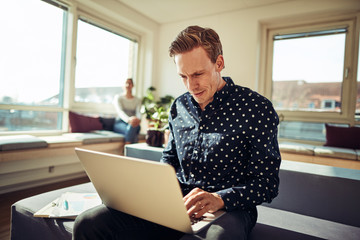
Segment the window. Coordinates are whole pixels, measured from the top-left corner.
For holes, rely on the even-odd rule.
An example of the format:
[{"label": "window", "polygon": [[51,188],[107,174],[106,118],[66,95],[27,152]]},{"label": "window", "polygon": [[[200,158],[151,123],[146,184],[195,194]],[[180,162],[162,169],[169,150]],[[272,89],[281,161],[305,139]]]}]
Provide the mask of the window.
[{"label": "window", "polygon": [[66,29],[67,9],[63,6],[55,6],[39,0],[18,0],[16,1],[6,1],[2,3],[2,7],[3,11],[0,15],[0,28],[2,32],[0,40],[0,77],[1,81],[0,96],[0,131],[56,130],[62,128],[62,113],[60,108],[63,101],[63,80],[62,69],[64,65],[65,51],[64,44],[66,37]]},{"label": "window", "polygon": [[127,38],[79,19],[78,21],[77,44],[77,55],[75,83],[75,102],[94,103],[111,103],[114,96],[121,93],[126,79],[133,76],[135,55],[136,51],[136,42]]},{"label": "window", "polygon": [[359,98],[360,100],[359,79],[353,70],[359,67],[354,64],[358,53],[353,50],[358,48],[359,38],[356,33],[357,25],[357,15],[332,18],[326,24],[323,19],[317,23],[313,20],[311,25],[294,21],[293,25],[275,24],[264,25],[264,32],[266,49],[263,80],[260,90],[271,100],[282,121],[279,130],[279,137],[284,138],[313,141],[325,141],[324,123],[329,123],[345,125],[355,125],[360,118],[356,114],[360,108]]},{"label": "window", "polygon": [[[0,77],[1,81],[0,96],[0,135],[16,134],[23,132],[38,135],[66,132],[68,128],[68,110],[106,116],[116,114],[111,102],[115,94],[121,93],[123,84],[128,77],[132,77],[136,80],[137,47],[139,36],[125,30],[113,23],[118,23],[109,16],[102,13],[94,12],[90,14],[76,4],[66,5],[53,0],[18,0],[14,1],[6,1],[1,5],[4,10],[0,16],[0,27],[2,31],[0,41]],[[77,1],[70,0],[65,2],[72,3]]]},{"label": "window", "polygon": [[273,75],[272,79],[273,83],[272,100],[275,107],[280,110],[325,111],[341,112],[341,96],[344,62],[346,29],[340,30],[283,35],[278,35],[274,36],[273,64]]}]

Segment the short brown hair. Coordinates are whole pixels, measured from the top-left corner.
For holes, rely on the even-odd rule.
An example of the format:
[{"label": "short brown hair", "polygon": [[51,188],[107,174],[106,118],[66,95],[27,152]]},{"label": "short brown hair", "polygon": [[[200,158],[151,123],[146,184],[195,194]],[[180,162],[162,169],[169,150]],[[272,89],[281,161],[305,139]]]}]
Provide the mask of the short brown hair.
[{"label": "short brown hair", "polygon": [[217,58],[219,55],[223,55],[222,46],[220,39],[217,33],[213,29],[207,28],[203,28],[199,26],[190,26],[185,29],[179,33],[175,40],[170,44],[169,50],[170,58],[178,54],[187,52],[193,50],[194,48],[201,47],[206,51],[208,56],[213,63],[216,63]]}]

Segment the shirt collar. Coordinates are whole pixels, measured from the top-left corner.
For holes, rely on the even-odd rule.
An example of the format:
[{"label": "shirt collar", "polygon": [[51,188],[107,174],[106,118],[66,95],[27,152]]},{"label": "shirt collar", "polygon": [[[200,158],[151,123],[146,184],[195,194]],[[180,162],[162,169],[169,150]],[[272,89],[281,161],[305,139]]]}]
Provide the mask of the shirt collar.
[{"label": "shirt collar", "polygon": [[[213,101],[211,102],[206,106],[204,111],[206,111],[209,109],[213,111],[222,103],[224,99],[226,99],[233,88],[234,84],[233,80],[229,77],[222,77],[222,78],[226,83],[223,88],[218,91],[216,91],[213,97]],[[199,113],[201,113],[202,112],[199,105],[191,95],[190,96],[191,102],[193,103]]]},{"label": "shirt collar", "polygon": [[233,80],[229,77],[223,77],[223,79],[226,83],[223,88],[216,92],[215,92],[213,100],[207,107],[206,105],[205,111],[208,107],[213,110],[223,102],[229,95],[231,89],[233,88],[234,84]]}]

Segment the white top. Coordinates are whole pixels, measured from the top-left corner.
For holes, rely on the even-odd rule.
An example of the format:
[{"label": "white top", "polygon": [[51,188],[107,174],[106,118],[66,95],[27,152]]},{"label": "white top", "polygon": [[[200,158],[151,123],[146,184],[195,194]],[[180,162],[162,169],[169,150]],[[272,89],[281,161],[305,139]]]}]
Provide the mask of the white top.
[{"label": "white top", "polygon": [[127,99],[125,95],[116,95],[114,98],[113,103],[117,113],[119,119],[121,119],[125,122],[129,122],[128,121],[131,116],[135,116],[140,119],[141,117],[140,109],[141,107],[141,100],[138,98],[134,96],[134,97],[130,99],[128,97]]}]

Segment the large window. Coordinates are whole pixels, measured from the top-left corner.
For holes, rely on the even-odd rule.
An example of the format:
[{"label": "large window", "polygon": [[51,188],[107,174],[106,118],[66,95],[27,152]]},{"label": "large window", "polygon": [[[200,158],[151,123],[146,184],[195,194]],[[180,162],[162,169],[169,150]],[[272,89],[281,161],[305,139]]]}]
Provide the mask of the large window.
[{"label": "large window", "polygon": [[345,49],[346,29],[340,29],[331,31],[323,31],[297,34],[281,35],[274,36],[273,65],[273,74],[272,79],[273,83],[272,100],[275,107],[279,110],[327,111],[336,112],[340,112],[341,108],[341,96],[344,62]]},{"label": "large window", "polygon": [[75,101],[89,103],[111,103],[114,95],[121,93],[126,79],[133,76],[133,69],[134,71],[133,61],[137,43],[122,36],[81,20],[78,20],[77,47],[76,78],[75,76]]},{"label": "large window", "polygon": [[359,81],[355,69],[359,67],[356,65],[357,51],[353,50],[358,48],[359,38],[357,34],[356,15],[352,17],[346,16],[346,20],[338,19],[332,19],[325,24],[323,20],[316,25],[316,21],[309,25],[297,22],[294,26],[266,26],[266,58],[263,91],[266,96],[270,98],[282,121],[280,125],[279,134],[281,138],[318,141],[325,141],[325,130],[324,123],[330,123],[344,125],[354,125],[359,123],[360,95]]},{"label": "large window", "polygon": [[[52,134],[56,132],[60,133],[68,130],[68,110],[100,115],[110,115],[115,113],[111,103],[115,94],[121,94],[126,78],[131,77],[136,81],[137,44],[138,36],[115,25],[108,16],[100,15],[90,15],[78,8],[76,4],[65,5],[54,0],[18,0],[14,1],[4,1],[1,6],[3,11],[0,15],[1,36],[0,41],[0,134],[16,134],[24,132],[34,134]],[[74,2],[70,0],[65,2]]]},{"label": "large window", "polygon": [[52,130],[61,128],[62,112],[58,108],[62,106],[63,97],[63,79],[62,70],[64,65],[65,49],[64,44],[66,36],[66,29],[67,9],[62,6],[56,6],[37,0],[17,0],[15,1],[6,1],[2,3],[2,12],[0,15],[0,27],[1,31],[0,46],[0,77],[1,81],[0,96],[0,131]]}]

